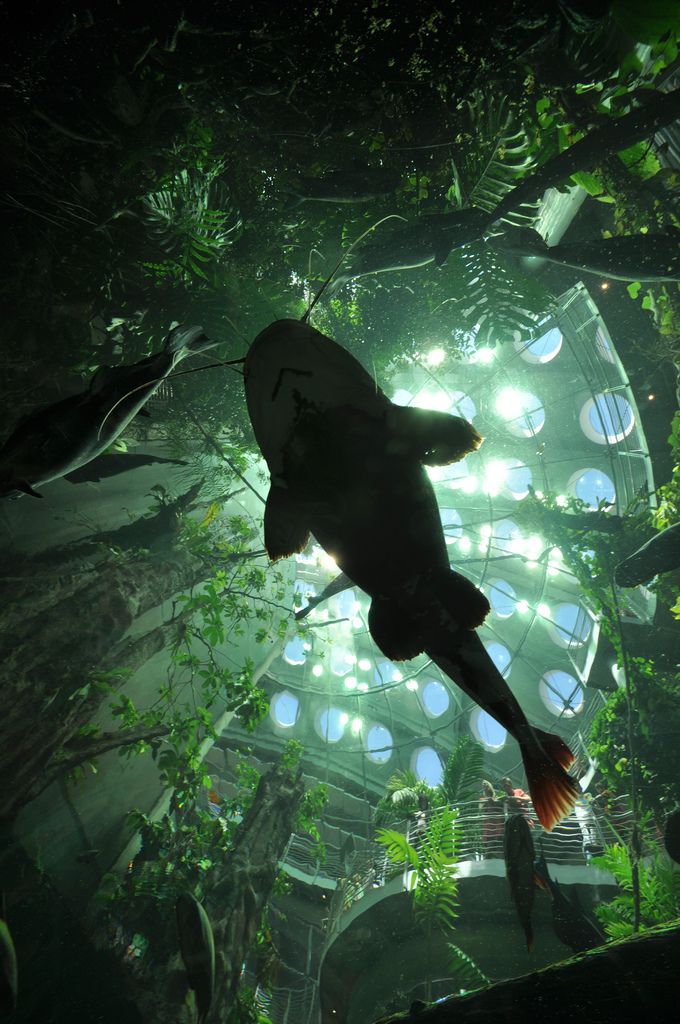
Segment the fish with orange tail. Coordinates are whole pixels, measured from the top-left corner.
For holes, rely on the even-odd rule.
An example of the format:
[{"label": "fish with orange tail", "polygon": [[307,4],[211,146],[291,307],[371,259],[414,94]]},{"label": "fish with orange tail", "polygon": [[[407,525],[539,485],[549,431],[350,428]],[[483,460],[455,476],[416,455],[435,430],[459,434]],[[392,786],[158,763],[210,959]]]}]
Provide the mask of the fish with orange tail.
[{"label": "fish with orange tail", "polygon": [[408,660],[424,652],[483,709],[496,718],[519,743],[534,807],[544,829],[549,830],[573,808],[579,789],[567,772],[574,756],[559,737],[531,728],[513,694],[475,632],[489,611],[488,599],[469,579],[451,568],[435,494],[424,467],[454,463],[479,447],[483,439],[468,421],[445,413],[393,405],[360,363],[342,347],[307,324],[291,320],[275,321],[256,338],[245,359],[244,374],[248,409],[256,438],[272,475],[264,517],[265,547],[273,560],[303,550],[312,534],[348,577],[371,597],[368,625],[374,641],[390,660]]}]

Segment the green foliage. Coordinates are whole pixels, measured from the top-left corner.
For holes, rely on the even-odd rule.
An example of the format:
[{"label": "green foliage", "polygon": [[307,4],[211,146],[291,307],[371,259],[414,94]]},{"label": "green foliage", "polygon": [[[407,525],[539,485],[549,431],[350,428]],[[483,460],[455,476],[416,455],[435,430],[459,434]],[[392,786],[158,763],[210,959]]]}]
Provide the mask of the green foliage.
[{"label": "green foliage", "polygon": [[166,783],[175,787],[170,813],[157,821],[139,810],[129,812],[129,825],[141,834],[141,849],[122,879],[114,875],[104,877],[99,899],[125,921],[127,926],[139,929],[161,949],[165,948],[168,913],[162,906],[172,904],[181,892],[192,891],[198,896],[210,887],[211,872],[218,870],[230,850],[237,827],[237,820],[251,804],[259,781],[259,774],[249,769],[240,776],[238,789],[234,799],[223,804],[221,817],[216,818],[203,809],[202,794],[210,782],[195,749],[165,752],[163,772]]},{"label": "green foliage", "polygon": [[145,263],[146,269],[157,277],[168,277],[189,283],[193,278],[208,281],[208,264],[221,257],[232,243],[242,221],[231,210],[224,185],[218,180],[225,166],[217,161],[210,169],[200,169],[195,167],[180,170],[167,180],[161,189],[147,194],[142,201],[145,222],[150,235],[167,256],[162,263]]},{"label": "green foliage", "polygon": [[676,411],[671,424],[671,433],[668,439],[672,452],[674,463],[671,480],[657,489],[658,506],[653,513],[653,523],[659,529],[663,529],[680,521],[680,411]]},{"label": "green foliage", "polygon": [[[643,783],[639,790],[642,803],[659,818],[680,800],[680,780],[677,769],[677,738],[680,733],[680,678],[661,672],[648,662],[634,658],[629,660],[634,682],[635,713],[633,717],[633,736],[635,761]],[[613,792],[621,791],[631,767],[631,754],[628,748],[628,714],[625,690],[619,690],[610,697],[604,708],[599,711],[592,723],[590,735],[590,753],[597,761],[598,767]]]},{"label": "green foliage", "polygon": [[[666,856],[656,852],[651,857],[639,862],[638,867],[639,872],[641,931],[672,920],[680,916],[680,874]],[[622,892],[608,903],[599,905],[594,909],[610,940],[623,938],[633,934],[634,916],[632,864],[627,848],[618,844],[607,848],[604,854],[593,859],[593,863],[613,875]]]},{"label": "green foliage", "polygon": [[458,861],[456,820],[459,812],[443,806],[432,812],[420,838],[420,851],[401,834],[392,830],[382,829],[377,832],[376,841],[384,847],[388,858],[393,864],[406,863],[412,870],[410,885],[413,896],[415,918],[429,934],[434,929],[446,931],[452,928],[457,917],[457,891],[456,874]]},{"label": "green foliage", "polygon": [[375,807],[374,820],[377,825],[395,824],[405,819],[420,808],[422,802],[427,807],[435,806],[443,802],[443,795],[436,787],[432,787],[422,780],[418,779],[414,772],[409,770],[395,772],[387,782],[385,794]]},{"label": "green foliage", "polygon": [[416,869],[420,866],[420,859],[417,850],[409,842],[404,834],[395,830],[381,829],[375,834],[375,840],[384,847],[388,858],[392,864],[400,865],[405,863]]},{"label": "green foliage", "polygon": [[[533,170],[536,160],[532,153],[532,140],[516,109],[505,94],[494,90],[482,91],[477,90],[462,105],[463,120],[460,141],[465,144],[457,158],[457,163],[451,160],[454,180],[447,197],[458,207],[475,206],[490,212],[525,177]],[[522,224],[533,220],[534,212],[515,211],[508,218],[509,223]]]},{"label": "green foliage", "polygon": [[241,986],[238,991],[234,1004],[226,1020],[225,1024],[272,1024],[271,1019],[260,1011],[256,1003],[255,996],[255,992],[247,986]]},{"label": "green foliage", "polygon": [[539,323],[553,308],[553,297],[545,285],[535,278],[528,277],[511,258],[488,245],[475,244],[455,251],[450,255],[447,266],[447,277],[455,294],[441,303],[455,318],[459,329],[472,336],[478,345],[505,343],[533,334]]},{"label": "green foliage", "polygon": [[316,821],[320,818],[324,807],[328,800],[329,792],[327,785],[319,783],[305,792],[299,808],[296,820],[296,824],[299,829],[309,835],[315,842],[315,856],[323,864],[326,859],[326,850],[325,845],[322,841]]},{"label": "green foliage", "polygon": [[457,986],[457,991],[476,989],[490,984],[490,980],[467,954],[456,945],[451,943],[446,943],[450,954],[448,964],[449,970]]},{"label": "green foliage", "polygon": [[444,771],[441,787],[448,802],[455,805],[477,799],[479,796],[484,767],[485,753],[484,748],[470,736],[463,736],[458,739],[454,748],[447,761]]}]

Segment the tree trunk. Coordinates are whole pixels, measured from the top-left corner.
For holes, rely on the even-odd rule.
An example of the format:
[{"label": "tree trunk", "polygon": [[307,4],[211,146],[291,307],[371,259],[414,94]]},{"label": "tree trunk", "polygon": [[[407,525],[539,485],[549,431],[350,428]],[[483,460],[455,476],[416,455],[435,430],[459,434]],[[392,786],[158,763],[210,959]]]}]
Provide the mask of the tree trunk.
[{"label": "tree trunk", "polygon": [[676,922],[653,929],[643,934],[606,945],[530,974],[499,983],[464,996],[452,997],[441,1003],[402,1015],[381,1018],[381,1024],[495,1024],[499,1021],[511,1024],[545,1020],[553,1024],[620,1024],[624,1021],[669,1021],[676,1015],[680,986],[677,966],[680,956],[680,923]]},{"label": "tree trunk", "polygon": [[[251,950],[266,906],[269,902],[290,835],[294,830],[298,811],[304,792],[301,769],[290,770],[279,765],[260,779],[256,795],[237,832],[233,847],[224,863],[214,869],[206,882],[205,908],[211,921],[215,947],[215,982],[212,1003],[206,1024],[223,1024],[235,1004],[243,965]],[[179,957],[176,953],[162,966],[152,963],[148,969],[139,973],[130,970],[127,987],[128,995],[137,1005],[146,1024],[193,1024],[195,1017],[182,997],[183,970]]]},{"label": "tree trunk", "polygon": [[301,768],[292,773],[279,765],[261,778],[255,799],[245,817],[228,860],[211,895],[210,905],[221,908],[222,914],[213,926],[216,949],[215,1011],[207,1019],[215,1022],[224,1020],[234,1004],[241,974],[241,965],[246,959],[254,941],[264,910],[271,897],[273,886],[279,871],[279,861],[284,856],[286,845],[295,827],[295,821],[304,792]]},{"label": "tree trunk", "polygon": [[489,219],[494,222],[515,210],[520,204],[534,201],[540,197],[546,188],[560,184],[575,173],[590,169],[599,164],[609,155],[617,153],[652,135],[659,129],[680,117],[680,88],[666,93],[653,93],[650,102],[594,130],[564,151],[551,159],[505,196],[492,212]]},{"label": "tree trunk", "polygon": [[45,606],[42,601],[8,604],[0,613],[0,681],[3,697],[3,712],[0,718],[0,820],[10,819],[39,786],[50,761],[92,717],[105,696],[96,690],[84,696],[74,696],[94,671],[128,667],[137,668],[163,645],[163,629],[126,643],[123,639],[135,618],[174,594],[201,583],[207,573],[202,560],[185,551],[176,550],[171,560],[142,559],[127,563],[109,562],[82,578],[80,586],[67,584],[63,598],[56,597]]}]

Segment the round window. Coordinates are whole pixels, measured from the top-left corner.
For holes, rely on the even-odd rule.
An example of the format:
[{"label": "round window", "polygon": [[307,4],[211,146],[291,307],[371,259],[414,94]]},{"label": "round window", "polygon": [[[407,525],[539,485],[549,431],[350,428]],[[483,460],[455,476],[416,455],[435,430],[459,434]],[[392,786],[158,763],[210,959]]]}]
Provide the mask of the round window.
[{"label": "round window", "polygon": [[270,715],[276,725],[282,728],[290,728],[295,725],[299,714],[299,699],[288,691],[283,691],[274,695],[271,700],[270,707]]},{"label": "round window", "polygon": [[434,749],[430,747],[422,747],[413,754],[412,761],[412,769],[420,781],[424,781],[430,786],[435,787],[441,784],[443,777],[443,767],[440,758]]},{"label": "round window", "polygon": [[534,365],[547,363],[556,357],[562,348],[563,337],[559,327],[552,327],[539,337],[530,342],[516,341],[514,345],[516,350],[524,361]]},{"label": "round window", "polygon": [[369,728],[366,738],[366,754],[369,760],[377,764],[383,764],[390,760],[392,753],[392,736],[388,729],[381,725],[377,724]]},{"label": "round window", "polygon": [[450,701],[449,694],[445,686],[441,682],[434,680],[425,683],[422,693],[422,699],[425,710],[428,715],[433,718],[439,717],[447,711]]},{"label": "round window", "polygon": [[485,711],[477,708],[472,711],[470,722],[471,728],[474,736],[487,750],[495,752],[500,750],[504,747],[507,737],[507,730]]},{"label": "round window", "polygon": [[546,707],[553,713],[562,717],[572,717],[582,711],[584,706],[584,691],[578,680],[568,673],[562,670],[549,670],[542,676],[539,686],[539,691]]},{"label": "round window", "polygon": [[597,394],[586,401],[581,410],[579,421],[584,434],[592,441],[598,444],[614,444],[621,441],[630,434],[635,425],[635,417],[631,403],[622,395],[609,392]]},{"label": "round window", "polygon": [[343,736],[345,727],[348,721],[348,714],[335,707],[330,707],[319,712],[316,719],[316,729],[321,738],[325,740],[329,743],[337,743]]},{"label": "round window", "polygon": [[555,608],[554,620],[548,628],[552,639],[559,646],[566,649],[582,646],[587,640],[591,632],[591,622],[585,609],[579,605],[571,603],[562,603]]}]

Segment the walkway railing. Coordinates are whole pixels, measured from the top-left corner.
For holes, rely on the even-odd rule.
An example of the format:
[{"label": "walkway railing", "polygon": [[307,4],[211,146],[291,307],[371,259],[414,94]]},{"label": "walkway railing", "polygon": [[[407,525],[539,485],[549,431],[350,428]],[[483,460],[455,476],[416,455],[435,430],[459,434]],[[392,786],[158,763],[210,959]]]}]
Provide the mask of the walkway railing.
[{"label": "walkway railing", "polygon": [[[584,802],[548,834],[544,831],[532,809],[528,807],[526,814],[532,826],[532,834],[537,851],[542,850],[548,863],[559,865],[585,865],[606,846],[618,842],[626,843],[630,837],[632,821],[625,797],[619,797],[607,817]],[[381,874],[375,872],[375,863],[384,861],[384,850],[376,843],[355,836],[353,853],[349,856],[336,847],[327,843],[325,862],[317,859],[315,843],[306,836],[293,835],[283,862],[313,882],[334,888],[351,878],[372,887]],[[459,860],[475,861],[502,856],[502,816],[496,838],[489,836],[488,820],[480,813],[478,801],[459,805],[456,827],[459,831]],[[406,834],[413,845],[420,851],[421,836],[433,811],[421,813],[417,823],[405,821],[391,827]]]},{"label": "walkway railing", "polygon": [[[345,913],[366,897],[380,898],[379,890],[402,873],[402,868],[388,864],[383,847],[374,841],[346,832],[341,847],[326,842],[326,860],[319,860],[317,845],[308,837],[293,834],[282,863],[284,869],[328,890],[328,913],[322,924],[325,935],[320,947],[325,949],[341,929]],[[532,826],[532,834],[537,852],[542,851],[549,865],[585,866],[607,846],[617,842],[627,843],[631,835],[632,819],[625,796],[616,799],[607,816],[584,802],[550,833],[545,833],[530,807],[526,812]],[[459,835],[458,853],[461,863],[477,862],[476,873],[484,873],[484,861],[489,862],[489,869],[498,874],[501,867],[498,863],[491,869],[491,861],[502,859],[502,816],[495,838],[489,835],[488,820],[481,814],[477,800],[459,805],[455,826]],[[267,996],[267,1010],[275,1024],[308,1024],[314,1016],[316,1001],[316,983],[311,976],[299,975],[296,985],[291,985],[294,976],[300,973],[284,965],[288,983],[273,988]],[[435,811],[420,814],[417,821],[404,821],[391,827],[405,834],[419,853],[422,848],[422,837],[429,818]],[[338,829],[333,829],[333,838],[337,841]]]}]

